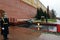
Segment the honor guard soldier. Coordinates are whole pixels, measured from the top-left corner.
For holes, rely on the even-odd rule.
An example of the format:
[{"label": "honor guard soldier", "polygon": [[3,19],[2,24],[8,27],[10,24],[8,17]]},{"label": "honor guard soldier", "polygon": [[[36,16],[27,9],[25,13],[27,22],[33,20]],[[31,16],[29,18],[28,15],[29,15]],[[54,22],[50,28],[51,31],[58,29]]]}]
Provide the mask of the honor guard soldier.
[{"label": "honor guard soldier", "polygon": [[8,40],[7,35],[8,37],[9,31],[8,26],[9,28],[9,22],[8,18],[3,15],[5,15],[5,11],[1,10],[0,9],[0,14],[1,22],[0,20],[1,24],[1,33],[3,36],[4,40]]}]

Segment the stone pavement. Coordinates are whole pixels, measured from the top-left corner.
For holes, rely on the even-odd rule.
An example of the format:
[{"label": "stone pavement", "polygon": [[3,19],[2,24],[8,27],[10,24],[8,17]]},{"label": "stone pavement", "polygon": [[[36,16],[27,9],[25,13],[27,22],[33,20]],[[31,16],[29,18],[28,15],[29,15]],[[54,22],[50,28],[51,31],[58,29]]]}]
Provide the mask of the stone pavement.
[{"label": "stone pavement", "polygon": [[[38,32],[27,28],[17,27],[11,27],[9,28],[10,34],[8,36],[9,40],[60,40],[60,36],[58,35],[51,34],[45,33],[40,34],[39,30]],[[1,35],[0,36],[0,40],[2,40],[3,39]]]},{"label": "stone pavement", "polygon": [[40,36],[40,38],[39,36],[37,40],[60,40],[60,35],[48,34],[42,33]]},{"label": "stone pavement", "polygon": [[[15,26],[9,28],[9,35],[8,36],[9,40],[36,40],[39,35],[40,37],[40,32],[37,32],[33,30],[27,28],[17,27],[13,27]],[[0,40],[4,39],[3,38],[0,33]]]}]

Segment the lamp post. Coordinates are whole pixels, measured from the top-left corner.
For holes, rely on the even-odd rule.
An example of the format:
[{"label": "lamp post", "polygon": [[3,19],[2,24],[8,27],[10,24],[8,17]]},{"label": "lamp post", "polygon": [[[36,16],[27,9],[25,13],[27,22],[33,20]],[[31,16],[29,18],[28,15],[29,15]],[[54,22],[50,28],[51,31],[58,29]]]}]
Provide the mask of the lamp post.
[{"label": "lamp post", "polygon": [[48,22],[47,18],[47,14],[46,17],[46,24]]}]

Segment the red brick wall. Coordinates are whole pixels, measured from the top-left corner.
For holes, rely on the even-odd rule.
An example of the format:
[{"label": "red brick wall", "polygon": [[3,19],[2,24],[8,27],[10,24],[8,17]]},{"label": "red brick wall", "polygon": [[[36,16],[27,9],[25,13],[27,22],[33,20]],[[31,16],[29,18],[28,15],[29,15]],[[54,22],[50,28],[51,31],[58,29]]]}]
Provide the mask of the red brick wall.
[{"label": "red brick wall", "polygon": [[20,0],[0,0],[0,9],[2,9],[6,11],[8,17],[10,18],[21,19],[21,18],[24,19],[28,18],[32,18],[36,15],[36,11],[37,9],[25,3]]}]

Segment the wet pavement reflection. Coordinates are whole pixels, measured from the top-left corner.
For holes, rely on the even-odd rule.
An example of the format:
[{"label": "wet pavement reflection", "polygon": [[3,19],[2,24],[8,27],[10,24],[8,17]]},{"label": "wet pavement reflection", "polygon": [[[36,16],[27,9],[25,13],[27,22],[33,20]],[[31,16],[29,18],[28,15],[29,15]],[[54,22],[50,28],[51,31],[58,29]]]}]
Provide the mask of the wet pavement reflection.
[{"label": "wet pavement reflection", "polygon": [[[9,29],[10,33],[8,36],[9,40],[60,40],[60,36],[58,35],[51,34],[45,33],[41,33],[40,31],[36,31],[28,28],[24,28],[15,26],[11,26]],[[3,39],[1,35],[0,33],[0,40],[4,40]]]},{"label": "wet pavement reflection", "polygon": [[[8,36],[9,40],[36,40],[39,35],[40,37],[40,32],[35,31],[28,28],[16,27],[18,26],[15,27],[13,26],[9,28],[10,33],[9,31],[10,34]],[[3,40],[3,38],[0,33],[0,40]]]}]

